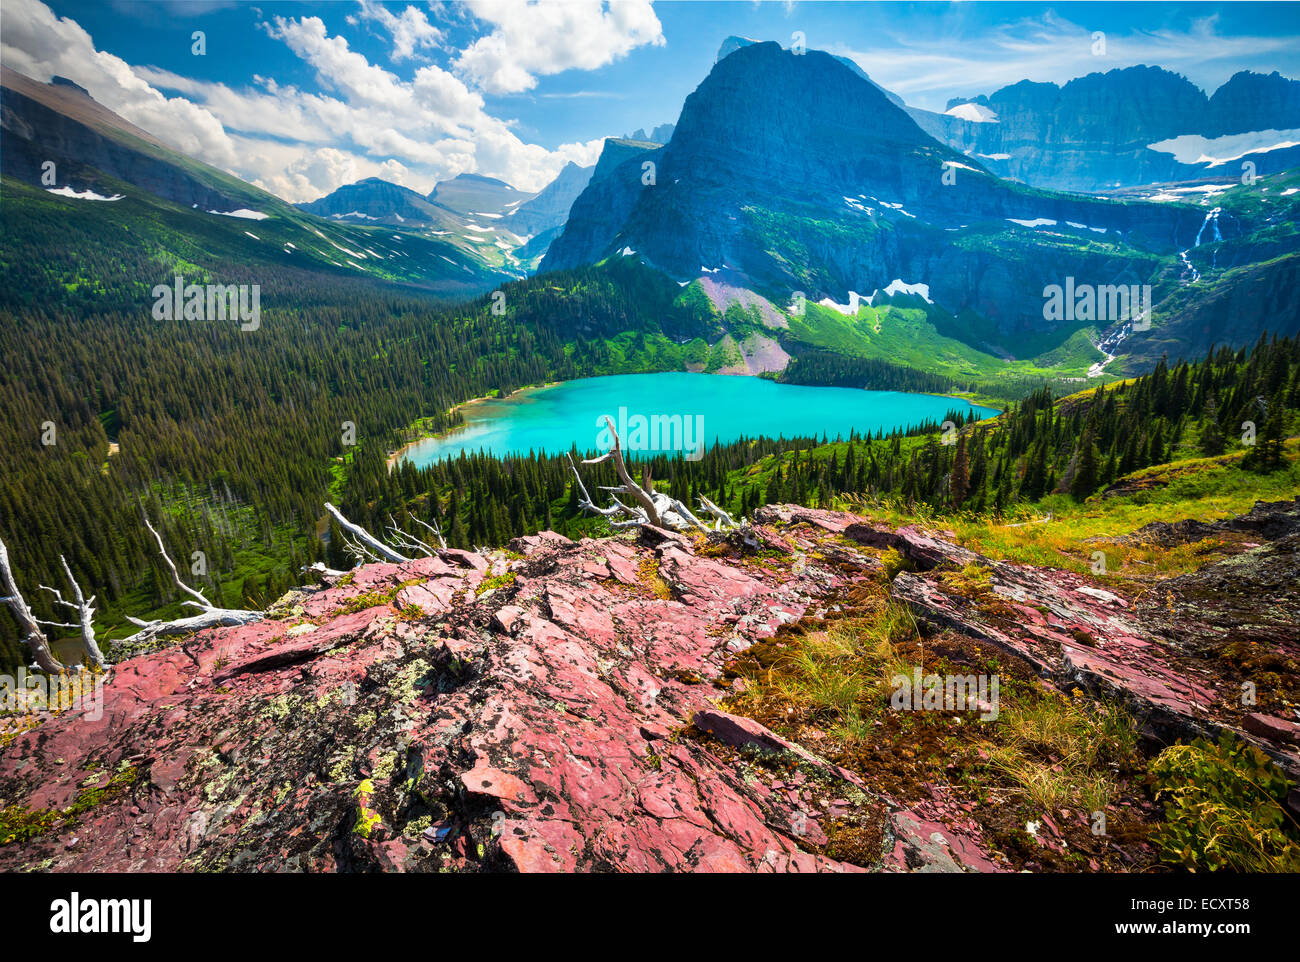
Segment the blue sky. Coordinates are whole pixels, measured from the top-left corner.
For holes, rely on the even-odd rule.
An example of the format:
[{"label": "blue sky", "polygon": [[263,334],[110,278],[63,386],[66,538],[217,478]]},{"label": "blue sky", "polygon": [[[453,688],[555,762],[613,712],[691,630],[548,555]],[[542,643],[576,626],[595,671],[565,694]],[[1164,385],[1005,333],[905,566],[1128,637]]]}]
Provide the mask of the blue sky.
[{"label": "blue sky", "polygon": [[[604,137],[675,120],[684,99],[709,71],[721,40],[732,34],[788,43],[801,30],[808,45],[853,58],[876,80],[914,105],[942,110],[951,96],[973,96],[1022,79],[1062,82],[1090,72],[1148,62],[1176,70],[1210,92],[1240,68],[1300,77],[1300,3],[1003,3],[659,2],[631,0],[472,0],[462,3],[337,0],[323,3],[211,0],[4,0],[0,56],[6,64],[42,80],[59,73],[85,85],[96,99],[183,150],[295,201],[308,200],[361,177],[382,176],[426,192],[438,180],[467,170],[500,176],[525,189],[539,189],[567,162],[591,163]],[[205,32],[206,54],[193,54],[192,31]],[[1099,55],[1093,36],[1105,32],[1105,53]]]}]

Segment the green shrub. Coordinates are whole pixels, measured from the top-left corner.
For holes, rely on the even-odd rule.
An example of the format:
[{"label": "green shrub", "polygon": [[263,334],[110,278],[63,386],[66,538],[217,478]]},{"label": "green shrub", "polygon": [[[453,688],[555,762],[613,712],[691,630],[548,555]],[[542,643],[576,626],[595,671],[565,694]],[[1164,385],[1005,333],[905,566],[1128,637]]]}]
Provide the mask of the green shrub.
[{"label": "green shrub", "polygon": [[894,547],[890,547],[881,554],[881,562],[886,579],[891,583],[900,571],[915,571],[915,566]]},{"label": "green shrub", "polygon": [[1300,826],[1284,805],[1291,783],[1264,752],[1223,732],[1217,745],[1201,739],[1167,748],[1150,767],[1157,784],[1157,798],[1164,798],[1167,821],[1161,825],[1156,837],[1163,857],[1188,869],[1213,871],[1300,872]]}]

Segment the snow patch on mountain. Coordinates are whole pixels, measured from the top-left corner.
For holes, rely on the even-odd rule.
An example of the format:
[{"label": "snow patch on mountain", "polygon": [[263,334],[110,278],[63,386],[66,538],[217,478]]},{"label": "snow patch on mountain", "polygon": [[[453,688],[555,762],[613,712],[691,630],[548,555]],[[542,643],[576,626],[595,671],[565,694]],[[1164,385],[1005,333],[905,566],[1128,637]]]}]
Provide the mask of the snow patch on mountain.
[{"label": "snow patch on mountain", "polygon": [[1186,199],[1182,195],[1199,193],[1209,197],[1230,189],[1233,185],[1199,185],[1187,187],[1171,188],[1160,191],[1147,197],[1147,201],[1162,202],[1181,201]]},{"label": "snow patch on mountain", "polygon": [[[857,291],[848,291],[849,299],[848,304],[840,304],[828,296],[818,302],[819,306],[827,307],[847,316],[854,316],[858,313],[861,297]],[[871,299],[867,297],[866,302],[870,303]]]},{"label": "snow patch on mountain", "polygon": [[1247,155],[1300,146],[1300,129],[1277,130],[1271,129],[1209,138],[1193,134],[1188,134],[1150,144],[1148,148],[1155,151],[1172,154],[1178,162],[1186,164],[1203,164],[1214,167],[1239,159]]},{"label": "snow patch on mountain", "polygon": [[945,111],[946,115],[974,123],[998,123],[998,115],[988,107],[974,103],[966,103],[957,105]]},{"label": "snow patch on mountain", "polygon": [[253,220],[264,220],[269,216],[265,213],[248,209],[239,209],[230,211],[223,211],[209,210],[208,213],[224,216]]},{"label": "snow patch on mountain", "polygon": [[919,295],[925,302],[930,304],[934,303],[930,296],[930,289],[928,284],[923,283],[909,284],[900,279],[895,279],[882,290],[875,290],[867,302],[873,305],[877,294],[883,293],[890,296],[901,294],[908,294]]},{"label": "snow patch on mountain", "polygon": [[116,201],[122,199],[124,195],[117,194],[110,197],[102,195],[88,189],[82,192],[77,192],[73,188],[65,186],[61,188],[46,188],[47,192],[61,196],[76,199],[98,201]]}]

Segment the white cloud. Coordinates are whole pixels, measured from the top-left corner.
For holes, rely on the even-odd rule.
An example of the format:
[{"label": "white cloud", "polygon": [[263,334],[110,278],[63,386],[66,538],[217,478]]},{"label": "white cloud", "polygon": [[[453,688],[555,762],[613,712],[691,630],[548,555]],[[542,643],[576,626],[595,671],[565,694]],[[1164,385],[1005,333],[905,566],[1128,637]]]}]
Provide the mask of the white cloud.
[{"label": "white cloud", "polygon": [[[59,19],[39,0],[4,0],[3,62],[41,81],[58,73],[84,86],[96,100],[188,154],[229,171],[291,202],[310,201],[349,182],[379,176],[427,194],[436,182],[468,171],[498,177],[525,191],[539,191],[571,160],[585,166],[596,162],[603,142],[600,138],[550,149],[521,141],[508,123],[486,112],[483,96],[458,76],[434,64],[421,65],[406,81],[351,48],[344,36],[331,36],[319,17],[275,18],[261,27],[314,69],[322,91],[311,92],[258,75],[244,88],[186,77],[154,67],[133,65],[95,48],[91,37],[71,19]],[[421,48],[421,35],[433,43],[433,34],[423,30],[421,18],[386,12],[396,23],[375,19],[394,30],[394,56]],[[363,3],[362,16],[374,9]]]},{"label": "white cloud", "polygon": [[552,75],[571,69],[595,70],[623,56],[640,45],[664,45],[663,31],[649,0],[564,0],[466,0],[464,6],[477,20],[493,25],[493,30],[463,50],[454,65],[456,72],[490,94],[510,94],[535,88],[538,76]]},{"label": "white cloud", "polygon": [[235,146],[214,114],[182,97],[168,98],[138,76],[123,59],[96,49],[90,35],[71,18],[59,18],[39,0],[6,0],[0,10],[0,61],[37,81],[47,82],[55,75],[68,77],[87,89],[98,102],[180,150],[219,166],[228,166],[236,160]]},{"label": "white cloud", "polygon": [[360,19],[377,22],[391,34],[394,43],[392,58],[394,62],[413,59],[418,49],[437,47],[443,38],[443,32],[431,24],[423,10],[408,5],[399,16],[372,0],[360,0]]},{"label": "white cloud", "polygon": [[927,34],[882,34],[880,46],[859,51],[842,44],[829,45],[827,51],[855,60],[876,82],[902,96],[909,104],[942,111],[949,97],[991,93],[1001,87],[1024,80],[1062,84],[1082,75],[1141,64],[1156,64],[1184,75],[1210,93],[1240,68],[1239,64],[1294,50],[1297,36],[1221,36],[1214,16],[1195,21],[1187,31],[1165,29],[1127,33],[1107,32],[1104,55],[1094,54],[1093,31],[1049,11],[1041,16],[998,25],[974,35],[935,29]]}]

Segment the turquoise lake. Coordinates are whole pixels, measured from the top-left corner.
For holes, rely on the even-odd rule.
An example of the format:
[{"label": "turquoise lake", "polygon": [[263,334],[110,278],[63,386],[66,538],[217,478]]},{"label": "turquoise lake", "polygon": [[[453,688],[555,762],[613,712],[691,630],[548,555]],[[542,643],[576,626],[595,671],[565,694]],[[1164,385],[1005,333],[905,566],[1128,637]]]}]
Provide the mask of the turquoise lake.
[{"label": "turquoise lake", "polygon": [[781,384],[754,377],[680,373],[658,373],[578,379],[543,388],[529,389],[505,399],[481,401],[464,408],[465,425],[443,438],[425,440],[409,447],[403,458],[419,466],[480,449],[499,457],[537,452],[562,453],[576,444],[580,451],[606,451],[608,434],[602,435],[604,415],[612,418],[626,449],[636,451],[695,450],[701,440],[707,447],[744,437],[847,436],[852,429],[861,434],[942,421],[948,411],[961,410],[986,418],[999,412],[955,398],[934,395]]}]

